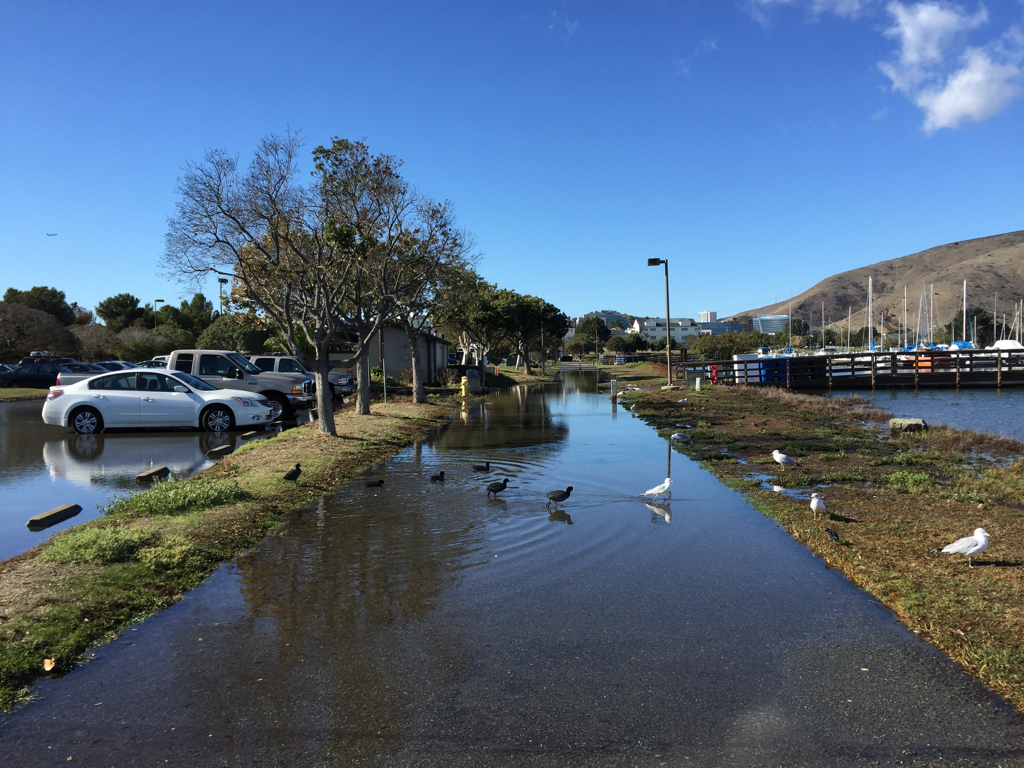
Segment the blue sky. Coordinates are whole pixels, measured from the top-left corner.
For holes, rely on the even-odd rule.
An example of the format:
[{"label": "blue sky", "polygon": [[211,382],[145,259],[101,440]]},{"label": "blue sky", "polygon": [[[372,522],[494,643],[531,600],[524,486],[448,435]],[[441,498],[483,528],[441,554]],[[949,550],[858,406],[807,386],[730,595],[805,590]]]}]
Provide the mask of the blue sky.
[{"label": "blue sky", "polygon": [[174,301],[188,291],[158,274],[167,219],[173,212],[181,166],[212,148],[226,148],[246,162],[260,136],[298,128],[309,150],[335,136],[365,140],[373,151],[401,157],[407,179],[432,197],[452,200],[461,225],[475,234],[483,277],[504,287],[541,296],[574,316],[599,308],[653,316],[664,313],[662,270],[646,267],[647,257],[669,258],[673,316],[715,310],[722,316],[783,299],[832,274],[949,242],[1024,228],[1024,2],[887,2],[871,0],[720,0],[663,2],[257,2],[39,2],[5,3],[0,11],[0,290],[50,284],[89,308],[115,292]]}]

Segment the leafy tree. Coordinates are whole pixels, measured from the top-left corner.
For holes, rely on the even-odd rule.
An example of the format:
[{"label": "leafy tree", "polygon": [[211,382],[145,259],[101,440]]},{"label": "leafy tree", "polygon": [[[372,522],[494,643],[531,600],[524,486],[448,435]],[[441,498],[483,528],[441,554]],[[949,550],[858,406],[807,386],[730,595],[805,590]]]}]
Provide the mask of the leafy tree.
[{"label": "leafy tree", "polygon": [[5,293],[2,300],[4,303],[19,304],[44,312],[54,317],[64,326],[73,325],[76,321],[76,310],[83,311],[75,305],[69,305],[65,297],[65,293],[54,288],[43,286],[36,286],[24,292],[10,287]]},{"label": "leafy tree", "polygon": [[617,336],[612,338],[606,343],[605,348],[607,351],[616,352],[622,352],[626,351],[626,342],[625,337]]},{"label": "leafy tree", "polygon": [[502,320],[492,308],[498,292],[496,286],[485,281],[471,269],[466,269],[451,286],[451,294],[438,323],[439,330],[450,333],[457,338],[463,351],[462,365],[467,364],[468,355],[472,353],[478,366],[482,368],[484,358],[501,342]]},{"label": "leafy tree", "polygon": [[96,307],[96,313],[110,330],[116,333],[130,327],[153,327],[153,315],[151,306],[147,304],[141,308],[139,299],[129,293],[121,293],[103,300]]},{"label": "leafy tree", "polygon": [[689,348],[689,352],[695,354],[702,360],[729,360],[733,355],[754,353],[759,347],[771,346],[772,342],[777,342],[779,337],[757,332],[751,331],[738,333],[733,332],[717,335],[708,335],[700,336],[692,342]]},{"label": "leafy tree", "polygon": [[792,336],[803,336],[808,334],[810,330],[808,323],[802,319],[793,317],[783,327],[782,333],[788,336],[792,328]]},{"label": "leafy tree", "polygon": [[[985,347],[994,344],[994,336],[991,315],[982,307],[969,307],[968,312],[967,339],[971,339],[973,330],[977,329],[973,340],[980,346]],[[963,334],[963,323],[964,315],[961,308],[955,315],[952,321],[952,327],[958,340],[962,340]]]},{"label": "leafy tree", "polygon": [[597,352],[610,337],[611,333],[601,318],[590,316],[578,322],[575,330],[574,339],[578,338],[591,348]]},{"label": "leafy tree", "polygon": [[0,302],[0,358],[15,356],[27,356],[33,351],[46,351],[58,355],[69,355],[77,353],[78,345],[76,337],[52,315],[22,304]]},{"label": "leafy tree", "polygon": [[158,313],[158,326],[170,325],[187,331],[198,337],[216,318],[218,314],[214,309],[214,305],[201,293],[195,293],[191,301],[181,301],[179,308],[169,304],[161,307]]},{"label": "leafy tree", "polygon": [[95,361],[109,359],[112,355],[112,351],[116,345],[116,335],[110,329],[103,325],[93,324],[89,325],[75,325],[70,327],[70,331],[74,334],[77,339],[82,359],[89,361]]},{"label": "leafy tree", "polygon": [[265,321],[242,314],[224,314],[217,317],[200,335],[196,343],[199,348],[210,349],[225,349],[253,354],[265,351],[267,342],[272,335],[272,330]]},{"label": "leafy tree", "polygon": [[507,289],[498,289],[491,307],[497,318],[501,336],[524,358],[525,364],[524,370],[527,375],[531,375],[530,353],[540,341],[541,334],[561,339],[569,328],[569,319],[554,306],[537,297],[522,295]]}]

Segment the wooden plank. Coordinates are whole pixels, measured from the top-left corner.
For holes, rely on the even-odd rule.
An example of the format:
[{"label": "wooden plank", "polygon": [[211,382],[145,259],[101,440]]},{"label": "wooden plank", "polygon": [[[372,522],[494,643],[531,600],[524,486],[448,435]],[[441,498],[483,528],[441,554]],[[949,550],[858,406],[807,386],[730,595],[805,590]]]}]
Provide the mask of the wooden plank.
[{"label": "wooden plank", "polygon": [[42,530],[73,517],[82,511],[82,507],[77,504],[66,504],[35,516],[28,521],[27,526],[30,530],[35,531]]}]

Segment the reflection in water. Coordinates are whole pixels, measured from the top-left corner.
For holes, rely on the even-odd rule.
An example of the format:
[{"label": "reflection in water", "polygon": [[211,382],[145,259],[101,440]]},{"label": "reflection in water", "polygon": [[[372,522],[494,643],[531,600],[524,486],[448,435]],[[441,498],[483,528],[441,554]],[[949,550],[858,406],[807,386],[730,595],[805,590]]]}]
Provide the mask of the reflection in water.
[{"label": "reflection in water", "polygon": [[571,516],[563,510],[556,508],[551,510],[548,516],[548,520],[552,522],[563,522],[569,525],[573,524]]},{"label": "reflection in water", "polygon": [[644,500],[644,505],[654,513],[652,516],[652,522],[656,522],[660,516],[667,523],[671,523],[672,519],[671,507],[669,502],[660,503]]}]

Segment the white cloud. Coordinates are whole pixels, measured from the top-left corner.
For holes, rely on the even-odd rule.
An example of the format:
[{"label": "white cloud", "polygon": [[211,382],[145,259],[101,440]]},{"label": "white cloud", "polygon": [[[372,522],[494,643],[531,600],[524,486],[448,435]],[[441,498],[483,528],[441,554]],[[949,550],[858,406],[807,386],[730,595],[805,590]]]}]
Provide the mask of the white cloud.
[{"label": "white cloud", "polygon": [[767,25],[770,20],[769,14],[775,7],[786,6],[802,9],[815,18],[827,13],[846,18],[854,18],[860,15],[871,6],[875,4],[877,0],[745,0],[745,5],[748,11],[759,23]]},{"label": "white cloud", "polygon": [[950,75],[942,87],[926,89],[918,94],[915,101],[927,113],[923,128],[930,133],[941,128],[958,128],[966,121],[982,122],[996,114],[1010,101],[1021,93],[1021,70],[1013,64],[1000,64],[993,61],[985,51],[978,49],[968,49],[963,56],[963,66]]},{"label": "white cloud", "polygon": [[973,14],[941,0],[929,0],[910,5],[894,1],[886,6],[894,22],[884,33],[899,43],[899,55],[892,60],[879,63],[879,69],[891,80],[893,89],[903,93],[925,112],[924,131],[931,133],[941,128],[957,128],[969,121],[981,122],[995,115],[1010,101],[1021,93],[1021,55],[1024,50],[1024,41],[1018,29],[1012,28],[1000,39],[985,46],[968,46],[965,39],[969,32],[988,23],[988,13],[983,5]]}]

